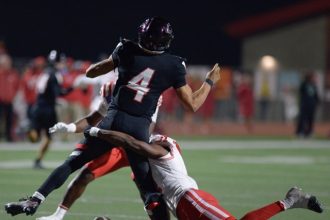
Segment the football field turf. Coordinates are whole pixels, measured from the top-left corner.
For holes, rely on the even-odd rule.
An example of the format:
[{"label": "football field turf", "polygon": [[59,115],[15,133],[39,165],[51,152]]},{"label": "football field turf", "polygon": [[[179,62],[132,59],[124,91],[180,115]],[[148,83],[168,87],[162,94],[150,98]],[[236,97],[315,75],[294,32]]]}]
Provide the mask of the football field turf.
[{"label": "football field turf", "polygon": [[[271,219],[284,220],[330,220],[330,142],[325,140],[309,140],[305,141],[295,140],[213,140],[197,140],[191,141],[183,140],[178,142],[183,149],[183,154],[189,174],[197,181],[199,188],[211,193],[220,200],[220,204],[232,213],[238,218],[243,216],[246,212],[282,198],[291,186],[298,185],[308,192],[315,194],[324,205],[325,211],[321,214],[299,209],[291,210],[282,213]],[[12,217],[6,214],[3,208],[4,204],[32,194],[57,164],[64,160],[70,151],[70,143],[63,144],[58,142],[53,145],[44,162],[49,168],[45,170],[32,170],[32,161],[36,153],[36,148],[26,144],[0,144],[0,202],[2,206],[0,213],[0,220],[15,219],[34,219],[40,216],[51,214],[56,208],[62,197],[67,185],[74,175],[59,189],[53,192],[41,206],[33,217],[22,215]],[[65,219],[70,220],[92,220],[94,216],[107,215],[113,220],[118,219],[147,219],[137,192],[130,178],[130,168],[125,168],[97,180],[90,184],[85,193],[73,206]]]}]

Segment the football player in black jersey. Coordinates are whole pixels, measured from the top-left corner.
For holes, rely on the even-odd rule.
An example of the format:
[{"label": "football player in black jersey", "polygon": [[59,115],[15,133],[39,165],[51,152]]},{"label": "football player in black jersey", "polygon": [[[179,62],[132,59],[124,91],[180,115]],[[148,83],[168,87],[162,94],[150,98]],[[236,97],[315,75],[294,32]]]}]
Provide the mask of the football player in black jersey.
[{"label": "football player in black jersey", "polygon": [[[90,66],[86,73],[87,77],[96,77],[107,73],[118,67],[119,75],[113,95],[113,100],[106,116],[97,126],[102,129],[109,129],[124,132],[142,141],[149,142],[149,129],[151,115],[155,111],[159,97],[166,89],[173,87],[185,108],[194,112],[202,105],[211,89],[212,85],[220,79],[220,67],[216,63],[206,77],[205,81],[197,91],[193,92],[185,79],[186,72],[184,59],[166,52],[174,36],[170,23],[164,19],[157,17],[153,17],[143,22],[138,31],[138,43],[127,40],[122,40],[109,58]],[[109,149],[109,143],[95,137],[89,137],[83,140],[80,150],[72,152],[66,161],[52,172],[48,178],[32,196],[23,201],[5,204],[6,212],[13,215],[23,213],[33,215],[40,203],[55,189],[63,184],[69,175],[81,167],[87,162],[101,155]],[[140,156],[130,150],[126,150],[127,155],[141,193],[144,195],[145,205],[149,215],[153,219],[169,219],[169,215],[152,179],[147,158]]]},{"label": "football player in black jersey", "polygon": [[58,72],[57,67],[58,63],[63,62],[64,58],[64,55],[60,54],[56,50],[52,50],[48,56],[48,65],[39,78],[36,84],[37,98],[36,102],[32,108],[32,118],[31,129],[28,135],[31,141],[35,142],[40,139],[41,132],[44,132],[45,138],[42,142],[36,159],[34,163],[34,168],[43,168],[41,161],[44,157],[50,145],[51,141],[51,135],[49,132],[49,128],[53,126],[53,124],[57,122],[57,118],[55,106],[57,97],[65,95],[72,91],[72,88],[62,88],[61,86],[62,76]]}]

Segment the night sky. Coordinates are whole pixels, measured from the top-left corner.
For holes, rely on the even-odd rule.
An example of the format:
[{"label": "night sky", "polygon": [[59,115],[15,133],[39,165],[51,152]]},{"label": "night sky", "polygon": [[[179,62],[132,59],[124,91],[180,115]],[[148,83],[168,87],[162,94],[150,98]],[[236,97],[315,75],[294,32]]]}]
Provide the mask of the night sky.
[{"label": "night sky", "polygon": [[219,61],[222,65],[240,66],[241,45],[239,39],[230,38],[224,31],[224,26],[233,21],[245,18],[249,16],[279,8],[302,1],[296,0],[287,0],[283,1],[277,0],[243,0],[219,1],[182,1],[178,0],[158,1],[144,1],[140,0],[128,2],[119,0],[115,1],[50,1],[34,1],[0,0],[0,39],[4,40],[11,55],[17,57],[33,57],[39,55],[46,55],[50,49],[58,49],[75,58],[96,60],[101,53],[111,53],[121,36],[135,40],[137,28],[147,17],[156,16],[163,16],[171,22],[174,30],[175,38],[172,44],[171,51],[176,54],[187,58],[189,64],[212,64]]}]

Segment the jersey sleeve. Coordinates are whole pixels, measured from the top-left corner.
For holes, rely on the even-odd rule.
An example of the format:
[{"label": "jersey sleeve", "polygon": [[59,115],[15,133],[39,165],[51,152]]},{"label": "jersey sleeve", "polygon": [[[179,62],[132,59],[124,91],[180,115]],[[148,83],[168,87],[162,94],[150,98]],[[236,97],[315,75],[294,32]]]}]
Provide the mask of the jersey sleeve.
[{"label": "jersey sleeve", "polygon": [[114,62],[116,68],[117,67],[120,65],[121,65],[125,64],[128,59],[129,61],[129,56],[130,52],[133,42],[130,41],[126,39],[121,39],[112,53],[112,58]]},{"label": "jersey sleeve", "polygon": [[112,58],[114,63],[116,67],[118,66],[120,62],[120,58],[122,54],[123,46],[122,42],[119,42],[114,50],[111,55],[112,55]]},{"label": "jersey sleeve", "polygon": [[186,77],[185,79],[186,73],[186,68],[185,61],[182,59],[180,63],[176,65],[176,77],[174,78],[173,87],[175,89],[177,89],[185,85],[186,85]]}]

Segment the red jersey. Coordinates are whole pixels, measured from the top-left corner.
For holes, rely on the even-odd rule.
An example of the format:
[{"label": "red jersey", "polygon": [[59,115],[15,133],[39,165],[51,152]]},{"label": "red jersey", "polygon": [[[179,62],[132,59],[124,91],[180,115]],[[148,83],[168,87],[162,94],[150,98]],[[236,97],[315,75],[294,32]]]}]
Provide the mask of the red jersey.
[{"label": "red jersey", "polygon": [[40,75],[42,71],[41,70],[37,70],[33,71],[32,69],[28,69],[24,74],[21,83],[21,88],[24,94],[24,98],[27,104],[31,105],[35,103],[37,95],[36,88],[36,84]]},{"label": "red jersey", "polygon": [[0,69],[0,86],[1,90],[0,95],[0,101],[6,103],[12,103],[15,97],[19,87],[19,76],[16,70],[12,69],[8,70]]}]

